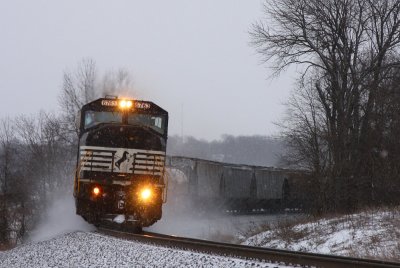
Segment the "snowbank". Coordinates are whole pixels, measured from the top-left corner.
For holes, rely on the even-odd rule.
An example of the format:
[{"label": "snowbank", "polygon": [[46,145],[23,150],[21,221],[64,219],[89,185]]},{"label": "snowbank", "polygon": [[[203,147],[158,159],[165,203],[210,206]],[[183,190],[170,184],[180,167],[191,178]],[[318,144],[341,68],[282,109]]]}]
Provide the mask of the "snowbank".
[{"label": "snowbank", "polygon": [[241,244],[248,245],[284,249],[299,251],[359,257],[383,259],[387,260],[400,261],[400,213],[397,209],[390,211],[370,211],[357,214],[343,216],[327,219],[322,219],[311,222],[296,223],[282,223],[275,225],[264,226],[264,231],[249,237],[240,237],[245,241]]}]

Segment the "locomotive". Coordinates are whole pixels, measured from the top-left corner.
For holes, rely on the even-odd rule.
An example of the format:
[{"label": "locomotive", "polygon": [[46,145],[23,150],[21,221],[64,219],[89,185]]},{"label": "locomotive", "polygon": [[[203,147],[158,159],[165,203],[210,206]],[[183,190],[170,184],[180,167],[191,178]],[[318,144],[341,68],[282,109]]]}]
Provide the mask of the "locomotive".
[{"label": "locomotive", "polygon": [[168,123],[168,113],[152,102],[139,100],[125,99],[112,96],[107,96],[83,105],[78,116],[79,139],[77,161],[74,182],[74,195],[77,214],[81,216],[87,221],[97,226],[104,222],[111,223],[115,222],[122,226],[129,226],[139,229],[151,225],[162,217],[162,205],[166,200],[166,192],[165,165]]}]

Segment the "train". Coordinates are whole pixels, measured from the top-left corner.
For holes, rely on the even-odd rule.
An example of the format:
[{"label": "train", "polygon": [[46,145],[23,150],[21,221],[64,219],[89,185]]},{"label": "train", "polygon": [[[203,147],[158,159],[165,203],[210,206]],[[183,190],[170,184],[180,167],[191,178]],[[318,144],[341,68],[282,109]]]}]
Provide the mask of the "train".
[{"label": "train", "polygon": [[76,214],[81,216],[88,222],[97,226],[103,223],[114,223],[123,226],[130,226],[138,230],[151,225],[162,218],[162,205],[166,200],[165,162],[168,131],[168,112],[152,102],[112,96],[106,96],[83,105],[77,117],[78,138],[79,136],[73,194],[75,200]]}]

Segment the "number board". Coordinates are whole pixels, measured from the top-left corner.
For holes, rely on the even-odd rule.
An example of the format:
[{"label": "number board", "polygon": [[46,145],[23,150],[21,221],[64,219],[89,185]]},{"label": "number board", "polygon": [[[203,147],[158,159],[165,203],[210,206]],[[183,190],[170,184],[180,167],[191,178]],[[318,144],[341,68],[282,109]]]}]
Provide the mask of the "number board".
[{"label": "number board", "polygon": [[151,105],[149,103],[141,102],[136,102],[134,103],[135,107],[135,108],[140,109],[150,109]]},{"label": "number board", "polygon": [[118,101],[116,100],[102,100],[101,103],[102,106],[118,106]]},{"label": "number board", "polygon": [[[151,108],[151,104],[146,102],[137,101],[133,101],[134,103],[134,107],[137,109],[142,109],[146,110]],[[109,106],[111,107],[118,106],[118,100],[102,100],[101,103],[102,106]]]}]

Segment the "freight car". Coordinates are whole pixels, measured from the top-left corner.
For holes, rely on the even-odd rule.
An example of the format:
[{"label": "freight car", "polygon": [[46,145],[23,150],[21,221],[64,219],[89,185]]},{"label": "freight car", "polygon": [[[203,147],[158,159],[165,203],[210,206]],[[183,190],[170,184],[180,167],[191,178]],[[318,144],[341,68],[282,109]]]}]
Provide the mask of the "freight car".
[{"label": "freight car", "polygon": [[[231,164],[199,159],[175,156],[169,156],[167,159],[167,165],[169,172],[173,174],[170,184],[171,196],[175,199],[182,197],[182,201],[176,203],[186,203],[190,207],[196,207],[202,210],[215,209],[241,212],[272,211],[281,210],[287,208],[293,208],[300,204],[298,201],[292,198],[298,196],[292,191],[298,188],[292,183],[297,183],[301,180],[293,180],[293,178],[298,178],[299,171],[269,167]],[[179,181],[174,182],[174,177],[180,177]],[[179,172],[182,175],[176,176]]]},{"label": "freight car", "polygon": [[165,200],[166,190],[164,177],[168,119],[168,113],[152,102],[117,98],[118,97],[108,97],[98,99],[83,106],[78,117],[79,137],[78,151],[74,184],[74,194],[77,214],[82,216],[85,220],[96,225],[104,221],[117,223],[138,228],[151,225],[162,217],[162,204]]}]

